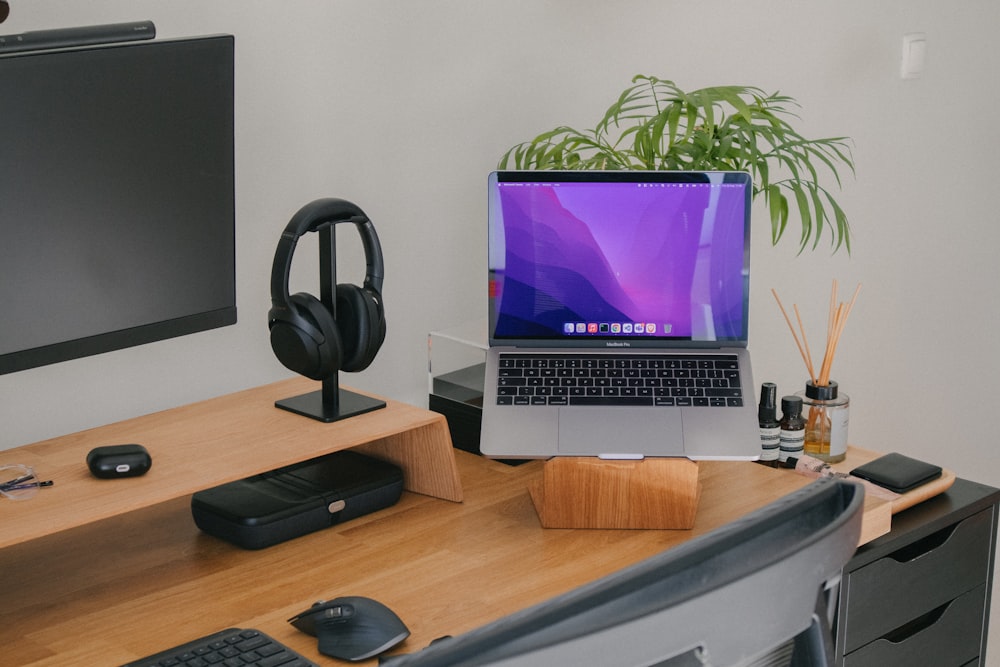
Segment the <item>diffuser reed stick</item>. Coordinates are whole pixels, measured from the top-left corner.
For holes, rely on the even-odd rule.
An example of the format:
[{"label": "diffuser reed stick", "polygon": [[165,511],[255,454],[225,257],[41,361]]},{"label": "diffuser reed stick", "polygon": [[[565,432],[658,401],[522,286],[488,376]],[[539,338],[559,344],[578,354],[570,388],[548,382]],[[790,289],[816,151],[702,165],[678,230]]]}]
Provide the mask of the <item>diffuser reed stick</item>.
[{"label": "diffuser reed stick", "polygon": [[775,298],[790,330],[803,360],[805,363],[811,379],[815,382],[815,373],[814,373],[810,355],[805,350],[799,339],[795,329],[776,291],[772,287],[771,291]]},{"label": "diffuser reed stick", "polygon": [[832,289],[829,310],[826,345],[824,349],[824,354],[818,375],[816,373],[801,317],[797,304],[793,304],[799,331],[797,332],[775,289],[771,291],[782,313],[805,364],[811,380],[816,386],[828,386],[830,379],[830,372],[838,344],[851,311],[855,304],[862,285],[859,282],[849,303],[837,303],[838,283],[834,279]]}]

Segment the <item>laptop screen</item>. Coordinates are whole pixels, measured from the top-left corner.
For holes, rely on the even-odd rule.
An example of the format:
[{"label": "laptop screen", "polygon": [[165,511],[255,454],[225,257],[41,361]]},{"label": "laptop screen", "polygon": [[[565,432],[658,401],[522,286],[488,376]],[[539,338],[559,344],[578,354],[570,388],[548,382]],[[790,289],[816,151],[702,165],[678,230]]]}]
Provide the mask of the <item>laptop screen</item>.
[{"label": "laptop screen", "polygon": [[669,342],[746,344],[748,325],[750,210],[752,182],[744,172],[690,172],[500,171],[489,177],[489,288],[491,340],[503,345],[520,341],[543,345],[550,342],[587,346],[661,346]]}]

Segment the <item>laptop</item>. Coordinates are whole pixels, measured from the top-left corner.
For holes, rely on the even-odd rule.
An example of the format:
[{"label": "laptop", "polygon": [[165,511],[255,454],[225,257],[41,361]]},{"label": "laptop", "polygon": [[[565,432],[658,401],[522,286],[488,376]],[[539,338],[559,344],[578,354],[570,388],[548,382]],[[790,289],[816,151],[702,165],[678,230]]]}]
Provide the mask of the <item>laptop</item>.
[{"label": "laptop", "polygon": [[547,458],[557,456],[593,456],[605,458],[684,457],[696,460],[752,460],[759,457],[760,444],[747,339],[748,321],[751,178],[744,172],[610,171],[497,171],[489,174],[488,253],[489,327],[480,448],[486,456],[505,458]]}]

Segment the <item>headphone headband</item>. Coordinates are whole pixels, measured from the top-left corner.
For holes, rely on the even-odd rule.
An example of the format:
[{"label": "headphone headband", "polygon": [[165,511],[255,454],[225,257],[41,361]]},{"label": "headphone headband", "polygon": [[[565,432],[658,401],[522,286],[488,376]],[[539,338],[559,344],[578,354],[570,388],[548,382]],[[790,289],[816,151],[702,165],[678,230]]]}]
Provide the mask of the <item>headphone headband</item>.
[{"label": "headphone headband", "polygon": [[370,288],[380,295],[384,276],[384,266],[380,243],[372,223],[365,213],[356,205],[346,200],[334,198],[326,198],[313,201],[302,207],[290,220],[282,234],[276,249],[271,274],[271,298],[273,307],[287,309],[289,304],[289,280],[293,253],[299,238],[309,232],[318,231],[328,225],[350,222],[355,224],[361,236],[366,259],[366,274],[363,287]]}]

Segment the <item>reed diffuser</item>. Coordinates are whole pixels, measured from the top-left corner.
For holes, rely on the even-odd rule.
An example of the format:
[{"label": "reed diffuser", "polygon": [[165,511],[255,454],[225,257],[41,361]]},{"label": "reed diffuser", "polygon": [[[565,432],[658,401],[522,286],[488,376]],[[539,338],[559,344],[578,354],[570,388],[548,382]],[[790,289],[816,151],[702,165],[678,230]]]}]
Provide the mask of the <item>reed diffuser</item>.
[{"label": "reed diffuser", "polygon": [[859,283],[849,303],[838,302],[838,284],[834,279],[831,296],[823,359],[818,373],[816,372],[798,305],[792,304],[798,326],[798,333],[775,290],[771,290],[790,330],[804,362],[809,376],[805,391],[799,393],[807,410],[804,453],[828,462],[836,462],[844,459],[846,455],[849,414],[849,397],[840,391],[837,383],[829,378],[838,343],[861,288]]}]

